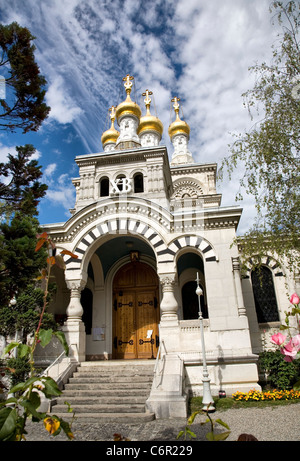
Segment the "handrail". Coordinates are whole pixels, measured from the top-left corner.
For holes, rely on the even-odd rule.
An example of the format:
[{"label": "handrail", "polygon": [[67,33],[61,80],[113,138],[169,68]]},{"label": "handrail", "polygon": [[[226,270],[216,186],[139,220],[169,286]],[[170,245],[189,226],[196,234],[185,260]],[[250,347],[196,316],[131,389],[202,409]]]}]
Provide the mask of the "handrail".
[{"label": "handrail", "polygon": [[[48,376],[48,374],[51,368],[59,362],[64,355],[66,355],[65,350],[63,350],[59,356],[47,367],[41,375],[42,376]],[[71,348],[71,346],[75,346],[77,350],[77,344],[71,344],[67,347]]]},{"label": "handrail", "polygon": [[164,340],[161,340],[159,344],[158,352],[157,353],[155,365],[154,370],[154,372],[155,374],[158,366],[159,358],[161,351],[161,345],[163,344],[165,352],[167,352],[166,349],[164,342]]}]

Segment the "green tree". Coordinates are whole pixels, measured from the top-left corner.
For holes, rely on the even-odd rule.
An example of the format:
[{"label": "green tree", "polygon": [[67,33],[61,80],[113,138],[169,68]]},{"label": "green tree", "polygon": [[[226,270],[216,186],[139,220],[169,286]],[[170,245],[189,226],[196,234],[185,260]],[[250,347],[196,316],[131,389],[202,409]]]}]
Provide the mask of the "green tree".
[{"label": "green tree", "polygon": [[35,38],[27,28],[19,26],[15,21],[11,24],[7,25],[0,25],[0,47],[2,51],[0,63],[1,72],[5,79],[5,98],[0,99],[0,128],[7,130],[13,131],[17,128],[21,128],[24,133],[31,131],[37,131],[44,120],[48,115],[50,108],[44,103],[46,79],[41,75],[34,56],[35,46],[31,43]]},{"label": "green tree", "polygon": [[[262,255],[268,250],[278,255],[279,260],[287,259],[291,269],[298,270],[300,259],[299,255],[300,245],[299,235],[300,225],[300,177],[299,170],[300,124],[300,51],[299,43],[300,3],[292,1],[286,3],[274,1],[270,10],[283,29],[272,49],[273,58],[271,63],[258,64],[249,68],[256,76],[254,88],[243,94],[244,102],[252,118],[255,111],[260,118],[249,132],[239,135],[230,147],[230,155],[224,159],[220,169],[220,176],[222,180],[225,169],[230,175],[239,166],[244,166],[244,174],[240,181],[241,191],[254,196],[257,212],[257,218],[252,228],[240,240],[244,253],[250,255]],[[242,194],[238,193],[237,198],[242,198]]]},{"label": "green tree", "polygon": [[[13,304],[0,308],[0,335],[6,337],[15,335],[17,331],[21,335],[20,339],[23,344],[26,344],[28,336],[33,334],[37,328],[44,303],[44,291],[40,288],[32,284],[25,287],[16,298]],[[57,331],[58,326],[55,321],[53,315],[46,312],[43,314],[42,329],[47,329],[51,328],[53,331]],[[48,302],[50,301],[52,288],[49,288]]]},{"label": "green tree", "polygon": [[20,294],[39,274],[40,270],[46,266],[46,253],[42,251],[38,253],[35,252],[36,236],[39,231],[39,224],[36,218],[29,216],[25,216],[18,212],[13,217],[9,223],[3,222],[0,226],[0,307],[8,306],[10,301],[16,294]]},{"label": "green tree", "polygon": [[17,155],[15,156],[8,154],[8,161],[5,163],[0,163],[0,198],[1,204],[0,208],[1,214],[11,214],[17,211],[23,214],[32,216],[37,215],[37,206],[41,198],[46,194],[47,186],[39,181],[42,176],[41,168],[38,164],[37,160],[30,160],[35,152],[35,148],[29,143],[24,146],[16,146]]}]

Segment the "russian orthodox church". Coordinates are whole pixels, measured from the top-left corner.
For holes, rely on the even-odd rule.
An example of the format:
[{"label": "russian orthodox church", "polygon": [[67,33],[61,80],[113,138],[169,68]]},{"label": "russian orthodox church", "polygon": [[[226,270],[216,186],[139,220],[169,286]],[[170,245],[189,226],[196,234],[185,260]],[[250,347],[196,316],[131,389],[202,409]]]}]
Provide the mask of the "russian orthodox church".
[{"label": "russian orthodox church", "polygon": [[[173,97],[174,120],[167,129],[173,150],[169,155],[166,147],[160,144],[164,127],[157,116],[151,114],[151,90],[144,91],[145,115],[131,97],[133,77],[127,75],[123,80],[127,98],[117,106],[110,109],[111,127],[101,135],[102,152],[77,156],[75,160],[79,168],[79,176],[72,181],[76,189],[76,199],[71,218],[66,222],[44,226],[59,249],[67,249],[78,257],[65,256],[65,270],[53,267],[58,290],[50,309],[61,323],[77,361],[159,359],[153,387],[146,405],[159,415],[185,416],[187,393],[201,394],[203,357],[199,320],[199,304],[203,319],[206,359],[212,393],[216,395],[221,388],[228,393],[261,388],[258,384],[257,354],[262,351],[267,340],[266,334],[277,328],[286,308],[286,278],[273,259],[267,255],[263,263],[263,285],[258,280],[254,260],[249,260],[249,271],[241,275],[239,260],[239,247],[232,245],[242,212],[239,206],[221,207],[221,196],[216,189],[217,163],[195,163],[189,148],[190,127],[180,116],[180,99]],[[198,284],[201,289],[202,296],[195,294]]]}]

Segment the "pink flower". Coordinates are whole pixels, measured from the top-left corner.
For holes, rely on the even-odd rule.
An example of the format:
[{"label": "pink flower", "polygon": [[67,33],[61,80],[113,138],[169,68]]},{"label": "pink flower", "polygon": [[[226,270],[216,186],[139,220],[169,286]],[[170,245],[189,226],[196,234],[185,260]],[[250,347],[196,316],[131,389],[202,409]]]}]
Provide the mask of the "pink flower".
[{"label": "pink flower", "polygon": [[280,346],[281,345],[283,344],[286,339],[286,336],[280,333],[280,332],[276,334],[275,334],[271,337],[271,341],[276,344]]},{"label": "pink flower", "polygon": [[300,300],[297,294],[295,292],[293,295],[292,293],[290,300],[291,304],[297,305],[298,303],[299,305]]},{"label": "pink flower", "polygon": [[285,346],[281,348],[281,352],[285,355],[284,360],[287,361],[292,361],[296,356],[300,350],[300,334],[294,336]]}]

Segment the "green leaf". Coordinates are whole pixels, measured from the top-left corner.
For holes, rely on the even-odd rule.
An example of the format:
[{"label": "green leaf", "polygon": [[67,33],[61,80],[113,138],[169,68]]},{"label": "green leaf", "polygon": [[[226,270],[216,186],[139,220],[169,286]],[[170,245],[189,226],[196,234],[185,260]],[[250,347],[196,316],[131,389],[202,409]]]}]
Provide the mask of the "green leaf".
[{"label": "green leaf", "polygon": [[224,432],[219,434],[215,434],[213,440],[216,441],[222,441],[227,439],[230,434],[230,431],[226,432]]},{"label": "green leaf", "polygon": [[[67,422],[61,419],[60,418],[61,428],[62,428],[64,432],[67,436],[69,440],[73,440],[74,437],[72,433],[70,424]],[[56,434],[57,433],[53,434],[56,435]]]},{"label": "green leaf", "polygon": [[62,394],[62,392],[59,388],[57,384],[52,378],[48,377],[45,377],[41,379],[45,387],[42,390],[42,391],[45,395],[47,398],[51,398],[53,396],[57,396]]},{"label": "green leaf", "polygon": [[73,412],[73,408],[71,406],[69,402],[65,401],[64,400],[64,404],[68,406],[68,410],[67,411],[68,413],[72,413]]},{"label": "green leaf", "polygon": [[227,429],[229,430],[230,429],[228,425],[220,419],[217,419],[215,422],[221,425]]},{"label": "green leaf", "polygon": [[18,342],[11,342],[11,343],[7,345],[4,349],[2,356],[3,357],[7,354],[13,349],[19,346],[21,344]]},{"label": "green leaf", "polygon": [[196,416],[200,413],[202,413],[201,409],[200,411],[196,411],[189,417],[187,422],[189,425],[193,423]]},{"label": "green leaf", "polygon": [[17,384],[10,389],[10,392],[13,393],[20,391],[23,391],[25,388],[25,383],[23,382],[21,382]]},{"label": "green leaf", "polygon": [[61,331],[55,331],[54,334],[59,340],[63,346],[66,354],[68,357],[69,351],[69,347],[66,341],[65,334]]},{"label": "green leaf", "polygon": [[14,397],[10,397],[9,399],[2,401],[0,401],[0,406],[5,406],[12,403],[17,404],[18,402],[18,400]]},{"label": "green leaf", "polygon": [[41,413],[36,411],[40,404],[40,399],[39,395],[35,392],[31,392],[30,399],[24,399],[20,401],[20,404],[28,411],[26,412],[32,415],[32,416],[38,420],[44,419],[45,415],[45,413]]},{"label": "green leaf", "polygon": [[178,439],[184,435],[184,431],[182,429],[178,434],[176,438],[177,439]]},{"label": "green leaf", "polygon": [[0,410],[0,441],[5,441],[10,439],[14,434],[16,430],[17,418],[17,414],[16,409],[13,409],[6,407]]},{"label": "green leaf", "polygon": [[46,330],[42,329],[40,329],[38,337],[41,342],[41,346],[44,347],[51,341],[53,333],[53,330],[51,329]]},{"label": "green leaf", "polygon": [[18,355],[21,359],[22,358],[29,354],[30,350],[30,346],[29,346],[25,344],[19,344],[17,349],[18,351]]},{"label": "green leaf", "polygon": [[191,438],[196,438],[196,434],[193,432],[188,428],[186,430],[186,435],[187,433],[190,437]]},{"label": "green leaf", "polygon": [[40,381],[40,377],[37,377],[35,376],[30,378],[24,382],[21,382],[17,384],[10,389],[11,394],[12,393],[20,391],[24,391],[28,388],[36,381]]},{"label": "green leaf", "polygon": [[207,440],[212,441],[214,441],[215,440],[214,435],[214,433],[212,432],[208,432],[206,435]]}]

